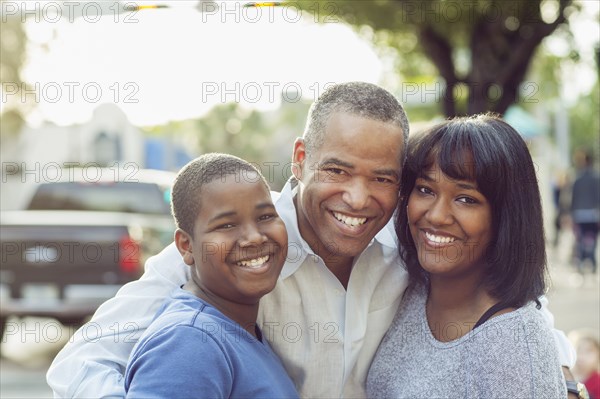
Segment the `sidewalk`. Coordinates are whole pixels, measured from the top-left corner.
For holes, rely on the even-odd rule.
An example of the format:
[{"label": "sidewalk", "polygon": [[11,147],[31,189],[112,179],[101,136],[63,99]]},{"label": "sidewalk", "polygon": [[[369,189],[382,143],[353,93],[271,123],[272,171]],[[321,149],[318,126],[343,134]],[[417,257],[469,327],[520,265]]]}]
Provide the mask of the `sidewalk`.
[{"label": "sidewalk", "polygon": [[[579,274],[571,264],[571,250],[574,238],[570,232],[563,232],[557,248],[547,247],[547,255],[550,273],[550,289],[548,293],[549,307],[555,318],[555,327],[567,333],[573,330],[583,328],[592,329],[600,335],[600,289],[599,274],[592,275],[588,269],[583,275]],[[600,259],[600,255],[597,250],[597,259]]]}]

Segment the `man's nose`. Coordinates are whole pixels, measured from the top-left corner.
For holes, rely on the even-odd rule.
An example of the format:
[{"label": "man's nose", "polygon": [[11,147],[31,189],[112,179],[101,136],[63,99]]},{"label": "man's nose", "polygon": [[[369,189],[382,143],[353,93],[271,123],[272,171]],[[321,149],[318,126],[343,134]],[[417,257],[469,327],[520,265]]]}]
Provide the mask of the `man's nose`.
[{"label": "man's nose", "polygon": [[353,179],[345,184],[344,191],[342,198],[345,203],[349,205],[351,209],[356,210],[361,210],[367,207],[371,195],[368,184],[361,179]]}]

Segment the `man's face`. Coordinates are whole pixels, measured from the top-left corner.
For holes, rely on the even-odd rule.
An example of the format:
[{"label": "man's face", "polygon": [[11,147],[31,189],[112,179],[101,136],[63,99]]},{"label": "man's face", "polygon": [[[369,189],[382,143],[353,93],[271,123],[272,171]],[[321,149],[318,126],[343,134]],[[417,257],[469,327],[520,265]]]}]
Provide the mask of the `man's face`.
[{"label": "man's face", "polygon": [[322,146],[307,155],[303,140],[298,139],[295,144],[293,160],[297,165],[295,174],[299,182],[299,190],[296,204],[300,232],[312,249],[327,262],[330,257],[352,258],[360,254],[374,237],[388,222],[396,207],[401,173],[401,154],[403,143],[403,134],[400,128],[391,124],[346,113],[334,113],[330,117],[326,127],[325,138]]}]

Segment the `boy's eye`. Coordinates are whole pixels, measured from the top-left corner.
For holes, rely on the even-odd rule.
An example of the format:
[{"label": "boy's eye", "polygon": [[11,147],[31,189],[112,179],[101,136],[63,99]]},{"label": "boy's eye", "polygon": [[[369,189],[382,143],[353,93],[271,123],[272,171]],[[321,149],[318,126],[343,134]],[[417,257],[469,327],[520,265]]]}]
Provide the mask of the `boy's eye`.
[{"label": "boy's eye", "polygon": [[277,216],[274,214],[264,214],[266,215],[262,215],[257,219],[260,221],[268,220],[273,218]]},{"label": "boy's eye", "polygon": [[218,230],[225,229],[230,229],[236,226],[232,223],[225,223],[216,227],[216,229],[220,229]]}]

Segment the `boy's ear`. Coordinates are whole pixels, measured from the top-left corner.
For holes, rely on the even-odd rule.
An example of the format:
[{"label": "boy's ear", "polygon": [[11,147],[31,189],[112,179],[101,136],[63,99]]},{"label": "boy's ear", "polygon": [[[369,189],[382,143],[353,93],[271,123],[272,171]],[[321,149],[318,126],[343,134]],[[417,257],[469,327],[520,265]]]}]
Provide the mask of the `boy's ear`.
[{"label": "boy's ear", "polygon": [[292,168],[292,173],[296,179],[300,180],[302,177],[302,173],[304,165],[306,158],[306,153],[304,139],[299,136],[295,141],[294,146],[291,170]]},{"label": "boy's ear", "polygon": [[190,235],[181,229],[177,229],[175,232],[174,240],[177,248],[182,256],[185,263],[190,266],[194,265],[194,260],[192,250],[192,239]]}]

